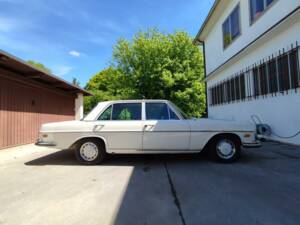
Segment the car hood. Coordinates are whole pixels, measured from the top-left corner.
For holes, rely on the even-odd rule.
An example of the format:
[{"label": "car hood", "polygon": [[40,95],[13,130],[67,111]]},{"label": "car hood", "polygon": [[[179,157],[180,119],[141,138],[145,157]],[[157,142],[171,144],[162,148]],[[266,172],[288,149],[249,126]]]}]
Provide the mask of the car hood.
[{"label": "car hood", "polygon": [[204,118],[202,119],[193,119],[189,120],[191,130],[204,131],[250,131],[254,132],[256,130],[256,126],[252,123],[248,122],[244,122],[227,120],[223,120],[213,119]]}]

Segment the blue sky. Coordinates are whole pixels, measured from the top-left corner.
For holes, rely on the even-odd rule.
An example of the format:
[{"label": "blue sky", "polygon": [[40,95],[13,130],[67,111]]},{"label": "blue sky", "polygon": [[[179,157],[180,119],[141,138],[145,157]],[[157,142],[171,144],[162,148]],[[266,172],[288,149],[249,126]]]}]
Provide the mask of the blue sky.
[{"label": "blue sky", "polygon": [[0,48],[5,51],[25,60],[31,59],[42,63],[51,69],[55,75],[70,81],[75,76],[83,87],[91,76],[108,66],[111,59],[113,45],[121,38],[131,39],[134,34],[140,30],[146,30],[151,27],[155,27],[164,32],[172,32],[176,30],[184,30],[194,37],[213,3],[213,0],[178,0],[174,1],[168,0],[130,0],[124,1],[116,0],[27,0],[0,0]]}]

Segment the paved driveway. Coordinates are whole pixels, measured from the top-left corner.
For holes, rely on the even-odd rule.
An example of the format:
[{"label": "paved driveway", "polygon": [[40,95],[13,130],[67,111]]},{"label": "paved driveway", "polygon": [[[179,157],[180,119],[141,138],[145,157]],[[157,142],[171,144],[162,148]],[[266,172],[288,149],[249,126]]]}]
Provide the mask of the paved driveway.
[{"label": "paved driveway", "polygon": [[155,156],[116,156],[109,159],[104,165],[94,166],[81,166],[77,164],[72,153],[67,150],[60,151],[29,145],[0,151],[0,225],[7,225],[41,225],[45,224],[58,225],[104,225],[108,224],[133,225],[200,225],[245,225],[249,224],[292,225],[299,225],[300,219],[300,148],[268,142],[263,148],[244,151],[243,158],[240,162],[229,165],[217,164],[197,155]]}]

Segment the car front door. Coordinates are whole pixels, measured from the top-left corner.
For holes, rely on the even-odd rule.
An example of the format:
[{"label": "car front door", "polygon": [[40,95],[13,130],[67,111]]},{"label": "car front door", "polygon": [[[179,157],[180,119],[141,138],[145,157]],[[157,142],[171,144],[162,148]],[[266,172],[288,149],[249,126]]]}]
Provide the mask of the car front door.
[{"label": "car front door", "polygon": [[94,132],[97,133],[105,138],[108,149],[109,152],[130,151],[138,151],[142,150],[142,142],[143,130],[144,126],[142,119],[142,103],[115,103],[107,108],[99,117],[95,127]]},{"label": "car front door", "polygon": [[187,121],[179,119],[169,106],[163,102],[145,102],[145,116],[143,140],[143,151],[170,151],[189,150],[190,134],[190,129],[189,124]]}]

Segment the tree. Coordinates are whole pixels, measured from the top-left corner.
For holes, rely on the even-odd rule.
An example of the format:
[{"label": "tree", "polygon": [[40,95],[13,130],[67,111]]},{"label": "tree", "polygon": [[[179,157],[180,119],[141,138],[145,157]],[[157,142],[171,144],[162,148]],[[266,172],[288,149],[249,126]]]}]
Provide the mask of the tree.
[{"label": "tree", "polygon": [[93,98],[98,100],[121,99],[140,99],[144,98],[149,99],[167,99],[172,101],[186,112],[189,116],[200,117],[205,111],[205,86],[203,81],[204,75],[202,52],[192,42],[192,38],[185,32],[179,31],[172,34],[164,34],[154,29],[145,32],[140,32],[130,41],[123,39],[119,40],[114,48],[112,60],[110,68],[101,72],[93,77],[88,83],[86,88],[97,95]]},{"label": "tree", "polygon": [[44,72],[48,73],[52,73],[51,69],[48,68],[41,63],[33,61],[34,60],[28,60],[27,63],[36,68],[43,71]]}]

